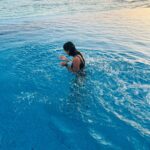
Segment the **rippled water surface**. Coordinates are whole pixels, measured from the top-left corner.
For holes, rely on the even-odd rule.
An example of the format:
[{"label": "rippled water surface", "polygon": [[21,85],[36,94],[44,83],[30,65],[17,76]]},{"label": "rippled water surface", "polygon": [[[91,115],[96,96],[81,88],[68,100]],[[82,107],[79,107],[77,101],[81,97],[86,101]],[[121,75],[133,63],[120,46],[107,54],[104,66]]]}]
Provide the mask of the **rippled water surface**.
[{"label": "rippled water surface", "polygon": [[[134,150],[149,150],[150,146],[150,0],[60,0],[53,1],[51,0],[1,0],[0,3],[0,150],[7,150],[90,150],[112,149],[117,150],[127,149]],[[86,76],[77,77],[60,66],[58,57],[64,53],[62,49],[63,43],[69,40],[74,42],[79,50],[84,54],[86,61]]]}]

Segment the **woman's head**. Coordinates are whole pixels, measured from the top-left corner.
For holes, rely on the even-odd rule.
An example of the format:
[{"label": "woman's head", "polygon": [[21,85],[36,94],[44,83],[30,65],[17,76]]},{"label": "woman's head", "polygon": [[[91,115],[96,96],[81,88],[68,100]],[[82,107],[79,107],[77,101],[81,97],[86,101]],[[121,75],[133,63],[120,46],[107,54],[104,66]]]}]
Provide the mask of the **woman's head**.
[{"label": "woman's head", "polygon": [[68,41],[70,42],[66,42],[63,46],[63,47],[67,54],[71,56],[75,56],[76,52],[76,50],[75,46],[72,42]]}]

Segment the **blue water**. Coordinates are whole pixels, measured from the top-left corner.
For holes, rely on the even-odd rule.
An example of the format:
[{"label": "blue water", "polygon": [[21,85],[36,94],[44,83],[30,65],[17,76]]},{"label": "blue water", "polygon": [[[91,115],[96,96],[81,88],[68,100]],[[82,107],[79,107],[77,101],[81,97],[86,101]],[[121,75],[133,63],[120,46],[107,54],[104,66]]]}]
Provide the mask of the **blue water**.
[{"label": "blue water", "polygon": [[[124,150],[150,150],[150,0],[74,0],[70,1],[64,0],[59,1],[45,0],[1,0],[0,3],[0,150],[99,150],[103,149]],[[59,56],[65,54],[62,49],[63,44],[69,40],[74,42],[79,50],[84,54],[86,61],[86,76],[78,77],[69,72],[64,68],[60,67]]]}]

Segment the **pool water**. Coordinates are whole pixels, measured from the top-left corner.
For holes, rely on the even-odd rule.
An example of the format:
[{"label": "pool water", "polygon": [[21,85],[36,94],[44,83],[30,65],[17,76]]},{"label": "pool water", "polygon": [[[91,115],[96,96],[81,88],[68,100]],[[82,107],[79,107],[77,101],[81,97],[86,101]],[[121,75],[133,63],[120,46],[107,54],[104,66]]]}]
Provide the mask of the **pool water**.
[{"label": "pool water", "polygon": [[[46,0],[1,0],[0,3],[0,150],[99,150],[103,149],[126,150],[150,150],[150,0],[141,1],[137,0],[73,0],[69,1],[65,0],[58,1]],[[85,56],[86,62],[85,76],[76,76],[60,66],[59,56],[64,54],[62,47],[66,41],[70,41],[74,42],[76,46]]]}]

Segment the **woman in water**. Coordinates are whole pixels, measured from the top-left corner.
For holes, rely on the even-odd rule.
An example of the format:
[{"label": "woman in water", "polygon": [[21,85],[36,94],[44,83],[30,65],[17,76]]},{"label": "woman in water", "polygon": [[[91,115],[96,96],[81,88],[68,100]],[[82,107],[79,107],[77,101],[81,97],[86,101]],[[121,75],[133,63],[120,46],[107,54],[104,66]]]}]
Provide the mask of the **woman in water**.
[{"label": "woman in water", "polygon": [[71,65],[67,64],[69,63],[69,58],[68,60],[65,56],[61,56],[60,59],[64,61],[62,63],[61,61],[61,66],[65,66],[68,70],[74,73],[77,73],[83,70],[85,66],[85,62],[84,58],[80,52],[76,49],[75,45],[71,42],[66,42],[68,43],[65,43],[63,47],[65,52],[70,56],[74,57],[73,58]]}]

